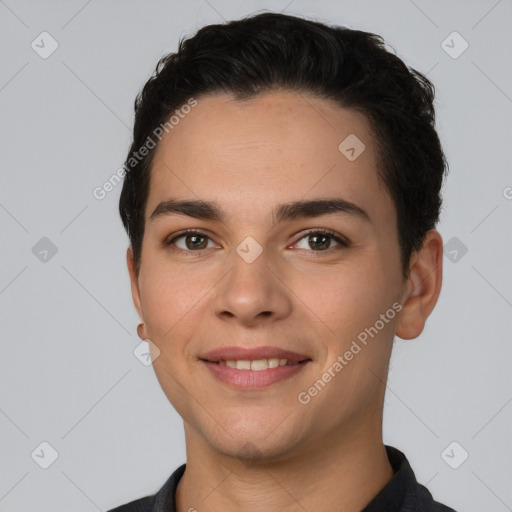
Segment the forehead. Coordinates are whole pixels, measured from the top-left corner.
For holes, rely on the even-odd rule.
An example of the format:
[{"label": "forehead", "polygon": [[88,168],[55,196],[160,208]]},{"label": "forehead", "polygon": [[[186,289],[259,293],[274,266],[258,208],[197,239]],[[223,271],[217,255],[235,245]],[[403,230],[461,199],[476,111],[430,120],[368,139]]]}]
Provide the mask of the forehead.
[{"label": "forehead", "polygon": [[228,212],[232,208],[238,215],[271,209],[274,204],[312,197],[340,196],[357,204],[366,204],[368,210],[377,210],[379,199],[385,208],[393,207],[378,179],[376,146],[366,118],[360,113],[340,107],[332,101],[290,91],[272,91],[241,102],[229,94],[219,94],[197,98],[197,105],[176,124],[159,142],[153,162],[147,211],[148,216],[157,203],[171,197],[212,200],[223,204]]}]

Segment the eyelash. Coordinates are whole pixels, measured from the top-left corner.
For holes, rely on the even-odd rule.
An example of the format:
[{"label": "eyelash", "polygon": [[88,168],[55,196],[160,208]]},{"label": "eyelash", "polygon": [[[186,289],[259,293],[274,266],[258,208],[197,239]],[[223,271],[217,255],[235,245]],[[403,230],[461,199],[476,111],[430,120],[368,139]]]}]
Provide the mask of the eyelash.
[{"label": "eyelash", "polygon": [[[177,252],[184,253],[188,256],[193,256],[195,253],[200,255],[208,249],[194,250],[185,250],[172,246],[176,240],[188,235],[198,235],[212,240],[207,234],[197,230],[190,229],[181,232],[168,241],[164,242],[164,246],[171,248],[172,251]],[[341,248],[346,248],[350,247],[350,242],[341,237],[336,232],[326,229],[318,230],[320,229],[313,229],[308,231],[301,236],[294,245],[304,238],[311,235],[328,235],[335,241],[340,244]],[[319,256],[325,253],[329,253],[333,250],[340,249],[340,247],[331,248],[321,251],[310,250],[306,252],[316,253]]]}]

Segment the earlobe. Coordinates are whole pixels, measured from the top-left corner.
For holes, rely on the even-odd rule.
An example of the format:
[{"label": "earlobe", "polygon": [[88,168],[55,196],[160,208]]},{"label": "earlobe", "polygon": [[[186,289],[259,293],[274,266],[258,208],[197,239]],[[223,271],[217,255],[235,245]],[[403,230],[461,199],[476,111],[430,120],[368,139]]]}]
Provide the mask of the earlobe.
[{"label": "earlobe", "polygon": [[418,337],[423,330],[427,319],[436,305],[440,293],[442,280],[442,268],[443,246],[441,235],[435,230],[429,230],[426,235],[422,248],[411,256],[409,278],[405,284],[402,299],[403,308],[398,317],[396,325],[396,335],[403,339],[412,339]]}]

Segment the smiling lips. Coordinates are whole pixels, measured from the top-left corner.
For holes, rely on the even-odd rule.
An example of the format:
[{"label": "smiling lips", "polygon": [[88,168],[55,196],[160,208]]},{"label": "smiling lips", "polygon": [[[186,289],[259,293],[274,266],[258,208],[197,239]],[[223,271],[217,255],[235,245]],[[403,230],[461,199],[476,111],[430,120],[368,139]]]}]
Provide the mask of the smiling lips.
[{"label": "smiling lips", "polygon": [[265,387],[290,377],[301,371],[311,360],[307,355],[268,346],[250,349],[239,347],[224,347],[210,351],[199,358],[206,365],[216,378],[233,387],[240,389],[255,389]]},{"label": "smiling lips", "polygon": [[199,358],[210,362],[229,361],[250,361],[276,359],[281,360],[286,359],[288,363],[295,364],[312,359],[307,355],[301,354],[291,351],[269,346],[259,347],[248,349],[247,348],[232,346],[234,347],[220,347],[205,354]]}]

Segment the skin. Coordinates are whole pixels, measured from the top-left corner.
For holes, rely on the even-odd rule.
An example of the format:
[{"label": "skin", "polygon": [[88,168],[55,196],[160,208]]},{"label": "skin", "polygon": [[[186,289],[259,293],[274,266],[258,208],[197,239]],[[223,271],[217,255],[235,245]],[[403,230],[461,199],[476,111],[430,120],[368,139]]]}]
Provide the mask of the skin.
[{"label": "skin", "polygon": [[[377,178],[375,144],[365,117],[325,100],[280,89],[240,103],[226,93],[200,97],[197,106],[161,140],[156,150],[147,205],[140,273],[136,276],[130,247],[127,252],[133,301],[143,323],[138,335],[150,341],[156,375],[165,394],[184,420],[187,456],[187,468],[177,488],[176,510],[245,511],[339,510],[360,511],[389,481],[393,473],[382,441],[382,413],[386,378],[394,334],[406,340],[419,336],[439,297],[442,275],[442,238],[435,229],[428,232],[422,249],[411,255],[408,280],[401,273],[395,205]],[[230,345],[255,346],[272,345],[306,354],[313,360],[296,376],[261,390],[235,390],[215,379],[198,357],[211,349]],[[284,202],[322,198],[344,198],[366,210],[371,222],[346,214],[297,219],[274,225],[271,209]],[[300,404],[297,395],[309,389],[365,329],[375,323],[396,301],[404,307],[308,404]],[[158,202],[171,198],[217,201],[229,215],[222,223],[179,215],[148,219]],[[199,254],[184,237],[174,243],[188,254],[174,251],[163,243],[184,228],[202,230],[209,238],[198,240],[206,249]],[[333,230],[352,242],[348,249],[328,238],[324,250],[303,232],[312,228]],[[355,134],[367,147],[352,163],[337,148],[349,134]],[[236,247],[250,235],[264,250],[251,264],[237,254]]]}]

